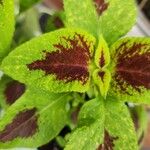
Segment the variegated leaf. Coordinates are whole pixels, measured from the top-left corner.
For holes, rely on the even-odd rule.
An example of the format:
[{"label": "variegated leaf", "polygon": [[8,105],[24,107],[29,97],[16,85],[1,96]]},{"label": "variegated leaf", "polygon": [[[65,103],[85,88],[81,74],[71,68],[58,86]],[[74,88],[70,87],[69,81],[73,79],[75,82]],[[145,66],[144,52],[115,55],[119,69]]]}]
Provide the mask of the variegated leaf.
[{"label": "variegated leaf", "polygon": [[98,17],[92,1],[90,0],[64,0],[64,7],[66,18],[66,26],[69,27],[75,27],[79,28],[84,29],[89,32],[96,36],[98,36],[99,32],[97,31],[99,30],[98,25]]},{"label": "variegated leaf", "polygon": [[118,40],[121,36],[126,34],[131,28],[134,24],[136,20],[136,9],[135,0],[93,0],[95,4],[97,12],[99,16],[99,27],[101,31],[109,45],[113,44],[114,42]]},{"label": "variegated leaf", "polygon": [[107,67],[109,65],[110,61],[110,55],[108,46],[106,42],[103,37],[104,36],[100,36],[98,46],[96,49],[95,54],[95,63],[97,66],[98,67],[102,69],[103,68]]},{"label": "variegated leaf", "polygon": [[111,49],[112,55],[111,60],[112,58],[112,65],[111,63],[112,69],[112,78],[111,89],[109,92],[110,95],[114,95],[115,96],[120,100],[133,102],[138,103],[138,102],[142,103],[146,103],[150,104],[150,39],[148,38],[126,38],[120,40],[113,45]]},{"label": "variegated leaf", "polygon": [[44,92],[40,90],[40,91],[36,89],[36,90],[32,88],[33,89],[27,89],[26,93],[17,101],[13,105],[9,107],[0,121],[0,148],[5,148],[24,147],[28,147],[33,148],[38,147],[47,143],[55,137],[57,136],[57,135],[62,129],[67,122],[68,118],[67,117],[68,110],[66,106],[67,103],[70,98],[71,97],[67,94],[56,94]]},{"label": "variegated leaf", "polygon": [[107,97],[107,100],[103,101],[105,102],[105,125],[104,140],[103,144],[99,145],[98,149],[96,150],[105,150],[103,149],[112,150],[137,150],[138,148],[136,133],[134,129],[134,126],[128,110],[125,105],[121,102],[119,102],[111,97]]},{"label": "variegated leaf", "polygon": [[86,103],[82,108],[79,115],[79,119],[77,128],[74,131],[70,136],[67,144],[65,150],[80,150],[78,149],[87,150],[119,150],[136,150],[138,149],[136,133],[134,129],[134,126],[128,110],[125,104],[116,100],[111,97],[107,97],[106,101],[101,97],[97,97],[97,98]]},{"label": "variegated leaf", "polygon": [[101,95],[105,98],[106,98],[108,90],[109,90],[109,87],[111,79],[111,75],[109,71],[110,70],[104,69],[106,70],[97,70],[99,69],[95,70],[93,74],[93,78],[95,83],[99,88]]},{"label": "variegated leaf", "polygon": [[65,150],[95,150],[98,146],[100,144],[103,142],[104,124],[105,114],[103,101],[96,98],[84,104],[80,112],[79,117],[79,122],[77,127],[74,132],[70,135],[68,143],[66,145]]},{"label": "variegated leaf", "polygon": [[46,90],[53,92],[60,92],[73,91],[84,92],[88,90],[89,86],[89,66],[90,60],[92,56],[95,43],[95,38],[87,33],[83,31],[76,29],[61,29],[41,36],[34,39],[24,44],[17,48],[12,52],[5,58],[2,64],[2,68],[5,73],[10,76],[16,80],[18,80],[23,83],[27,83],[27,85],[35,86],[40,88]]}]

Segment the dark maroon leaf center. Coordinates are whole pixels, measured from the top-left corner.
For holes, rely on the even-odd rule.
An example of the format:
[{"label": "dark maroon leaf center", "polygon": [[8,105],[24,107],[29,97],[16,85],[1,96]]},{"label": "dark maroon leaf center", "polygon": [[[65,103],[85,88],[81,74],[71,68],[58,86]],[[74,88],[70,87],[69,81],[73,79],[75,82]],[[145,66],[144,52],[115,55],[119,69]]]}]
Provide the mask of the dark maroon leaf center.
[{"label": "dark maroon leaf center", "polygon": [[104,12],[105,11],[108,9],[109,3],[104,0],[94,0],[96,8],[98,15],[102,15]]},{"label": "dark maroon leaf center", "polygon": [[104,67],[105,63],[104,51],[102,49],[101,54],[101,56],[99,62],[99,64],[101,68]]},{"label": "dark maroon leaf center", "polygon": [[[118,53],[117,56],[118,57],[117,62],[115,78],[118,84],[123,92],[126,92],[126,87],[127,86],[130,85],[139,92],[141,91],[141,87],[143,87],[147,89],[150,89],[150,52],[145,52],[142,54],[140,54],[141,49],[144,49],[142,50],[149,48],[150,51],[150,48],[148,44],[146,44],[134,43],[132,46],[128,47],[127,44],[129,42],[124,42],[126,43],[121,44],[119,48],[117,50]],[[126,83],[126,86],[125,87],[124,83]]]},{"label": "dark maroon leaf center", "polygon": [[88,79],[89,75],[88,69],[88,65],[90,58],[90,54],[89,50],[90,46],[84,38],[84,36],[77,34],[76,33],[73,39],[64,37],[61,38],[64,39],[69,46],[68,47],[64,47],[61,43],[57,44],[54,45],[54,48],[57,49],[55,52],[49,52],[43,51],[44,55],[45,53],[45,58],[42,60],[38,60],[32,63],[27,65],[27,67],[31,70],[39,70],[39,69],[44,71],[46,75],[53,74],[57,76],[55,77],[59,80],[63,80],[65,82],[70,82],[76,80],[81,81],[84,85]]},{"label": "dark maroon leaf center", "polygon": [[35,108],[28,110],[23,110],[25,111],[21,112],[17,115],[16,116],[11,123],[6,126],[4,130],[0,132],[0,142],[5,142],[13,140],[16,138],[26,138],[31,136],[34,135],[38,127],[37,122],[38,117],[35,115],[36,111],[36,108]]},{"label": "dark maroon leaf center", "polygon": [[113,149],[115,145],[114,146],[114,141],[118,139],[118,137],[116,137],[110,136],[107,130],[105,130],[105,132],[104,143],[100,145],[98,149],[96,150],[113,150]]},{"label": "dark maroon leaf center", "polygon": [[21,83],[20,83],[17,81],[11,81],[13,82],[8,83],[6,88],[4,92],[5,96],[6,96],[6,100],[7,104],[11,104],[10,105],[14,103],[20,96],[21,98],[21,96],[25,91],[25,85]]},{"label": "dark maroon leaf center", "polygon": [[105,72],[103,71],[99,71],[98,74],[102,81],[103,83],[104,81]]}]

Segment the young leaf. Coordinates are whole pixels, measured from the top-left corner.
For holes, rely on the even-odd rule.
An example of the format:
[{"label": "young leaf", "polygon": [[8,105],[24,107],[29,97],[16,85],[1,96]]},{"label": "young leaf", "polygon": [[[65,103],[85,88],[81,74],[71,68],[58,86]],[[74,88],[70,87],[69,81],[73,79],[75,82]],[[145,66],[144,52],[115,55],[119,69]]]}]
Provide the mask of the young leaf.
[{"label": "young leaf", "polygon": [[116,96],[119,100],[144,103],[149,103],[150,105],[150,98],[149,100],[150,92],[150,39],[148,38],[126,38],[120,40],[113,45],[111,49],[112,55],[112,64],[113,71],[112,76],[111,91],[109,91],[110,95],[112,95]]},{"label": "young leaf", "polygon": [[0,24],[0,63],[3,58],[3,57],[7,55],[9,51],[9,49],[11,42],[14,30],[14,0],[1,0],[0,3],[0,21],[1,19]]},{"label": "young leaf", "polygon": [[113,43],[123,35],[127,33],[131,28],[134,24],[136,20],[136,8],[135,1],[133,0],[97,0],[93,0],[95,3],[99,17],[99,22],[100,26],[99,27],[101,31],[101,32],[108,43],[110,45]]},{"label": "young leaf", "polygon": [[104,124],[104,118],[105,114],[103,101],[102,101],[98,99],[94,99],[86,103],[85,104],[82,108],[79,115],[79,124],[78,126],[72,134],[70,135],[69,140],[65,148],[65,150],[95,150],[98,146],[100,144],[103,142]]},{"label": "young leaf", "polygon": [[104,68],[108,66],[110,62],[110,55],[108,46],[106,42],[103,37],[104,36],[100,36],[98,46],[95,53],[95,65],[96,63],[97,67],[102,68]]},{"label": "young leaf", "polygon": [[97,36],[98,32],[98,17],[95,10],[94,5],[91,0],[64,0],[64,6],[66,17],[66,26],[69,27],[75,27],[84,29],[93,34],[96,36]]},{"label": "young leaf", "polygon": [[33,89],[28,90],[26,92],[16,103],[9,107],[0,122],[0,147],[3,148],[24,147],[29,147],[31,148],[38,147],[47,143],[55,137],[65,125],[68,119],[67,118],[67,112],[66,105],[68,100],[70,96],[67,94],[54,94],[41,91]]},{"label": "young leaf", "polygon": [[1,80],[0,81],[0,104],[2,108],[6,108],[11,105],[18,99],[23,95],[26,89],[25,85],[8,77],[7,76],[3,76]]},{"label": "young leaf", "polygon": [[95,43],[95,38],[83,31],[75,29],[61,29],[41,36],[34,39],[24,44],[17,48],[11,53],[5,59],[2,64],[2,68],[4,72],[13,78],[23,83],[27,83],[27,85],[35,86],[52,92],[59,92],[74,91],[83,92],[88,90],[89,84],[89,67],[90,59],[92,55]]},{"label": "young leaf", "polygon": [[94,81],[97,86],[98,86],[102,96],[105,98],[106,98],[108,90],[109,90],[109,87],[111,79],[111,75],[109,71],[110,70],[104,69],[106,70],[98,70],[98,69],[94,71],[93,76]]},{"label": "young leaf", "polygon": [[99,145],[99,146],[98,150],[108,149],[115,150],[120,150],[118,149],[125,150],[137,150],[138,148],[137,143],[137,139],[133,123],[128,110],[125,105],[121,102],[121,103],[109,97],[108,96],[106,101],[105,99],[105,131],[104,140],[103,144]]}]

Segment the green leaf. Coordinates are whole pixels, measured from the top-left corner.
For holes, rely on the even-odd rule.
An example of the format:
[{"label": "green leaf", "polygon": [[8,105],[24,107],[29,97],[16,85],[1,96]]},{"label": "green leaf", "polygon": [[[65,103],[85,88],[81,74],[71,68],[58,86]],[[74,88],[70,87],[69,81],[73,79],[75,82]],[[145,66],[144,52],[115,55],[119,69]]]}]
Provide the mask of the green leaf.
[{"label": "green leaf", "polygon": [[37,3],[41,1],[42,0],[19,0],[20,6],[20,10],[21,12],[26,10],[31,7]]},{"label": "green leaf", "polygon": [[66,146],[65,150],[93,150],[97,149],[102,150],[100,149],[123,150],[136,150],[138,149],[137,142],[137,138],[133,123],[128,110],[125,105],[121,102],[115,100],[111,97],[107,97],[107,100],[105,100],[101,97],[95,99],[88,102],[83,106],[79,115],[79,122],[77,127],[74,132],[70,135],[69,140]]},{"label": "green leaf", "polygon": [[133,123],[128,110],[126,106],[121,102],[119,102],[115,100],[111,97],[107,97],[107,99],[105,102],[105,130],[104,143],[98,147],[102,149],[122,150],[136,150],[138,149],[137,142],[136,132],[135,132]]},{"label": "green leaf", "polygon": [[67,122],[68,120],[68,111],[66,106],[67,102],[70,98],[71,97],[67,94],[57,94],[49,93],[33,89],[28,89],[24,95],[14,104],[8,108],[4,116],[0,121],[0,147],[3,148],[25,147],[29,147],[31,148],[38,147],[47,143],[55,137],[57,136],[57,135],[62,129]]},{"label": "green leaf", "polygon": [[69,140],[65,148],[65,150],[95,150],[98,146],[100,144],[103,142],[104,122],[104,115],[105,117],[104,106],[103,101],[101,101],[97,99],[94,99],[86,103],[85,104],[82,108],[79,115],[79,124],[78,126],[72,134],[70,135]]},{"label": "green leaf", "polygon": [[[110,45],[112,44],[123,35],[125,35],[131,28],[134,24],[136,20],[136,5],[134,0],[92,0],[95,2],[99,16],[99,27],[101,31],[101,32],[108,43]],[[85,14],[87,14],[86,12]]]},{"label": "green leaf", "polygon": [[7,55],[10,49],[10,45],[11,43],[14,30],[14,23],[15,25],[14,18],[14,0],[1,0],[0,3],[0,21],[1,19],[0,24],[0,63],[3,58],[3,57]]},{"label": "green leaf", "polygon": [[41,36],[34,39],[24,44],[17,48],[6,57],[3,62],[1,67],[6,74],[10,76],[14,79],[31,86],[38,87],[41,89],[53,92],[60,92],[73,91],[84,92],[88,90],[89,86],[89,67],[90,59],[92,56],[95,43],[95,38],[83,31],[76,29],[61,29]]},{"label": "green leaf", "polygon": [[104,69],[106,70],[102,70],[96,69],[98,70],[95,70],[93,74],[93,78],[95,83],[99,88],[99,90],[101,94],[104,98],[106,98],[108,90],[109,90],[109,87],[111,79],[111,75],[109,71],[110,70]]},{"label": "green leaf", "polygon": [[98,47],[97,48],[95,52],[95,59],[94,57],[95,63],[97,66],[98,67],[102,69],[107,67],[109,65],[110,61],[110,55],[108,46],[102,35],[101,35],[99,39]]},{"label": "green leaf", "polygon": [[111,65],[112,69],[112,78],[111,89],[109,92],[110,95],[114,95],[118,99],[124,101],[128,101],[138,103],[143,103],[150,104],[150,52],[150,38],[126,38],[120,40],[113,45],[111,49],[112,55],[111,57],[112,61]]},{"label": "green leaf", "polygon": [[64,6],[66,17],[66,26],[69,27],[75,27],[84,29],[96,36],[97,36],[99,32],[98,31],[98,17],[96,13],[96,11],[93,4],[91,0],[64,0]]},{"label": "green leaf", "polygon": [[25,89],[25,85],[6,76],[4,75],[0,81],[0,103],[1,107],[5,109],[6,108],[13,104],[16,100],[24,94],[26,87]]},{"label": "green leaf", "polygon": [[[45,23],[42,22],[42,18],[41,20],[42,24],[42,29],[44,33],[56,30],[64,27],[65,14],[64,11],[60,11],[55,13],[51,16],[52,15],[47,15],[47,17]],[[44,16],[43,17],[44,19]]]}]

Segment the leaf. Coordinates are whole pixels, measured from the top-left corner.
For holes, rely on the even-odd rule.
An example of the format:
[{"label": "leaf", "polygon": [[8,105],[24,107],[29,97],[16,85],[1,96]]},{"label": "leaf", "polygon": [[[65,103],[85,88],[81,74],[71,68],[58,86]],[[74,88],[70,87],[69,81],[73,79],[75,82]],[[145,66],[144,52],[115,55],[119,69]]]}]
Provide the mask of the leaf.
[{"label": "leaf", "polygon": [[66,123],[68,119],[67,120],[67,115],[68,111],[66,106],[67,102],[70,98],[71,97],[67,94],[54,94],[41,91],[33,89],[28,89],[24,95],[14,104],[8,108],[3,118],[1,119],[0,124],[0,147],[3,148],[24,147],[29,147],[31,148],[38,147],[47,143],[55,137],[62,129]]},{"label": "leaf", "polygon": [[23,95],[26,89],[25,85],[8,77],[4,75],[1,80],[0,83],[0,99],[1,107],[5,109],[6,108],[11,105],[19,98]]},{"label": "leaf", "polygon": [[2,64],[2,68],[4,72],[16,80],[31,86],[38,87],[41,89],[53,92],[61,92],[72,91],[85,92],[89,87],[89,67],[90,59],[92,55],[95,43],[94,37],[86,33],[86,32],[75,29],[61,29],[41,36],[34,39],[24,44],[17,48],[11,53],[5,59]]},{"label": "leaf", "polygon": [[138,148],[137,143],[137,139],[133,123],[128,110],[124,104],[115,100],[111,97],[107,97],[107,100],[105,100],[105,133],[104,140],[103,144],[99,145],[99,146],[98,150],[108,149],[115,150],[137,150]]},{"label": "leaf", "polygon": [[100,36],[98,46],[95,52],[95,65],[96,63],[97,67],[102,68],[104,68],[108,66],[110,62],[110,55],[108,46],[106,42],[103,37],[104,36]]},{"label": "leaf", "polygon": [[56,30],[64,27],[64,25],[65,15],[63,11],[59,11],[61,12],[57,12],[52,15],[53,16],[46,14],[42,16],[41,15],[40,23],[42,30],[44,33]]},{"label": "leaf", "polygon": [[110,70],[104,69],[106,70],[102,70],[96,69],[98,70],[95,70],[93,74],[93,78],[95,83],[99,88],[101,95],[105,98],[106,98],[108,90],[109,90],[109,87],[111,79],[111,75],[109,71]]},{"label": "leaf", "polygon": [[7,55],[10,50],[10,45],[11,43],[14,30],[14,23],[15,25],[14,18],[14,0],[1,0],[0,3],[0,21],[1,19],[0,24],[0,63],[3,58],[3,57]]},{"label": "leaf", "polygon": [[101,101],[97,99],[94,99],[90,101],[86,103],[85,103],[80,112],[79,117],[79,124],[78,126],[72,134],[70,135],[69,140],[65,148],[65,150],[95,150],[99,144],[101,144],[103,141],[104,123],[104,117],[105,115],[104,110],[104,106],[103,101]]},{"label": "leaf", "polygon": [[120,40],[113,45],[111,49],[112,53],[112,55],[111,59],[113,60],[111,65],[113,70],[112,75],[111,92],[110,90],[108,94],[116,96],[116,98],[120,100],[133,102],[138,103],[143,103],[150,104],[150,98],[149,100],[150,92],[150,39],[148,38],[126,38]]},{"label": "leaf", "polygon": [[[119,0],[93,0],[95,3],[99,17],[99,27],[101,31],[109,45],[113,44],[114,42],[118,40],[121,36],[126,34],[136,22],[136,5],[134,0],[125,0],[127,1]],[[86,12],[85,14],[87,14]]]},{"label": "leaf", "polygon": [[21,12],[27,10],[28,9],[37,3],[41,1],[39,0],[19,0],[20,6],[20,10]]},{"label": "leaf", "polygon": [[126,109],[125,105],[117,102],[113,101],[107,99],[106,104],[105,102],[106,111],[105,109],[106,114],[105,125],[105,133],[104,144],[99,146],[99,149],[97,150],[106,149],[119,149],[121,148],[123,150],[136,150],[137,148],[137,141],[135,132],[133,126],[133,124],[127,109]]},{"label": "leaf", "polygon": [[107,100],[105,100],[101,97],[97,97],[97,98],[88,102],[83,106],[79,115],[79,122],[77,127],[74,132],[70,135],[69,140],[66,146],[65,150],[96,150],[94,149],[101,150],[105,149],[118,150],[118,149],[125,150],[136,150],[138,149],[137,144],[137,139],[133,123],[128,110],[125,105],[121,102],[114,100],[113,97],[107,97]]},{"label": "leaf", "polygon": [[80,28],[86,30],[96,36],[98,35],[98,17],[96,13],[96,11],[93,4],[91,0],[64,0],[64,8],[66,16],[66,26],[69,27],[75,27]]}]

